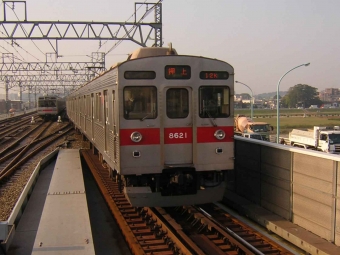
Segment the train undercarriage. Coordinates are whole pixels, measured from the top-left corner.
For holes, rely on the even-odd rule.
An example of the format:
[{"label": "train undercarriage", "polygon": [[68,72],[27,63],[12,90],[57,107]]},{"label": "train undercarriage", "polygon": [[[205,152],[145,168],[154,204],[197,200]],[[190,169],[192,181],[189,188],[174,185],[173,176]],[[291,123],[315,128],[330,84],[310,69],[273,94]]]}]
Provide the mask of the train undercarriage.
[{"label": "train undercarriage", "polygon": [[226,186],[225,180],[228,171],[197,171],[192,167],[173,167],[163,169],[161,174],[121,175],[115,170],[111,168],[105,161],[103,155],[90,143],[91,148],[94,154],[98,154],[100,162],[108,168],[108,175],[117,182],[120,192],[124,193],[132,206],[143,207],[153,207],[157,206],[166,207],[209,203],[222,200]]}]

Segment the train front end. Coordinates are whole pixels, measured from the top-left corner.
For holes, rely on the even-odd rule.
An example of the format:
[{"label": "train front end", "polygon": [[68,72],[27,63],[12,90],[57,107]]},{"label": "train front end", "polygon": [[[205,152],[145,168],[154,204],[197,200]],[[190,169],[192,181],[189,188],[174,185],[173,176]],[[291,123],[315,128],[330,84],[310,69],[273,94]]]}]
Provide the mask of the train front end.
[{"label": "train front end", "polygon": [[225,172],[234,168],[233,124],[233,97],[234,93],[233,82],[233,67],[222,61],[200,57],[189,56],[169,55],[170,56],[147,57],[128,61],[121,65],[118,70],[120,103],[119,134],[115,142],[120,148],[118,158],[119,180],[128,199],[133,206],[175,206],[207,203],[221,200],[225,190]]},{"label": "train front end", "polygon": [[38,98],[38,103],[37,112],[40,118],[41,117],[43,119],[49,119],[57,115],[58,111],[57,106],[57,97],[51,96],[43,96]]}]

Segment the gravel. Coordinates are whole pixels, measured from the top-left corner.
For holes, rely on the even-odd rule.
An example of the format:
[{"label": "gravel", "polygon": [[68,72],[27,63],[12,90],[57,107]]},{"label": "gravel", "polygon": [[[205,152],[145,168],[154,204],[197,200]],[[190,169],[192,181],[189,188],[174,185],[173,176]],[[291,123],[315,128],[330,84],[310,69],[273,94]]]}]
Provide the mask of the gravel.
[{"label": "gravel", "polygon": [[[25,165],[26,167],[21,169],[20,175],[15,175],[13,179],[13,177],[6,183],[0,187],[0,221],[7,221],[15,205],[30,177],[39,161],[44,157],[56,149],[56,144],[52,145],[41,154],[41,158],[34,160],[29,166]],[[82,136],[79,134],[74,134],[67,137],[68,144],[67,148],[62,149],[90,149],[89,142],[82,141]]]}]

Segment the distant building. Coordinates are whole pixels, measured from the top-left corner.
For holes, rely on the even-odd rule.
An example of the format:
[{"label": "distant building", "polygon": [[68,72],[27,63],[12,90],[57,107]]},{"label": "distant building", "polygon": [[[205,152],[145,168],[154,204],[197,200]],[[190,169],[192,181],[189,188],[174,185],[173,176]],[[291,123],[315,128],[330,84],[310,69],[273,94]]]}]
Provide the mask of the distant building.
[{"label": "distant building", "polygon": [[340,90],[337,88],[327,88],[324,90],[319,92],[319,96],[320,100],[326,102],[330,102],[334,103],[335,102],[339,102],[340,100]]}]

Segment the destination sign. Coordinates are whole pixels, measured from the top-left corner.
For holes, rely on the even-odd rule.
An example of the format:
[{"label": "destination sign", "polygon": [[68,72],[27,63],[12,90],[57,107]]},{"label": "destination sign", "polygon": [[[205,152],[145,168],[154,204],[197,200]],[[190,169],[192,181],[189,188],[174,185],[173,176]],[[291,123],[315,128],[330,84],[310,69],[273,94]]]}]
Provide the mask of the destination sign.
[{"label": "destination sign", "polygon": [[191,67],[186,65],[167,65],[169,66],[165,66],[165,78],[168,79],[190,79],[191,77]]},{"label": "destination sign", "polygon": [[221,80],[225,80],[229,78],[229,73],[225,71],[203,71],[201,72],[200,73],[200,79],[206,79]]},{"label": "destination sign", "polygon": [[153,71],[125,71],[124,74],[124,78],[127,79],[155,79],[156,77],[156,73]]}]

